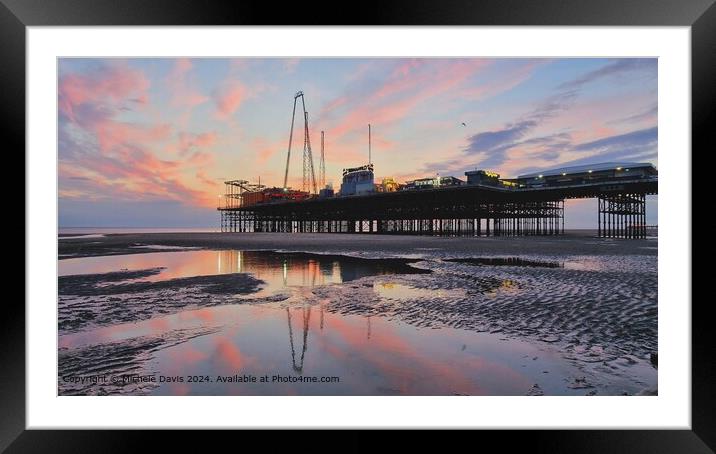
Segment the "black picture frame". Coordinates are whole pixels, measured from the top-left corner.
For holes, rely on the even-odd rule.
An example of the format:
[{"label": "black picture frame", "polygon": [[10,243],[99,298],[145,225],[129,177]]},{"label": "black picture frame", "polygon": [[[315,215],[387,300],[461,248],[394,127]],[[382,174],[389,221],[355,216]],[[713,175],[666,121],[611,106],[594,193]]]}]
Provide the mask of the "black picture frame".
[{"label": "black picture frame", "polygon": [[[691,26],[692,102],[692,148],[706,150],[715,121],[716,82],[716,0],[492,0],[477,2],[466,0],[419,1],[385,0],[379,3],[356,2],[324,7],[318,4],[248,1],[149,0],[0,0],[0,50],[2,57],[0,100],[3,124],[10,127],[4,132],[7,149],[25,150],[25,90],[26,26],[190,25],[358,25],[525,26]],[[710,334],[709,297],[692,302],[692,430],[564,430],[464,433],[459,437],[441,437],[441,450],[456,448],[466,442],[471,446],[506,446],[512,450],[520,445],[530,450],[556,452],[713,452],[716,447],[716,402],[714,398],[716,379],[714,339]],[[146,431],[61,431],[25,430],[25,308],[16,300],[7,300],[3,311],[0,350],[0,452],[100,452],[134,451],[148,447],[140,438],[148,436]],[[153,434],[180,443],[184,449],[199,448],[204,451],[221,438],[212,435],[210,444],[202,434],[173,431]],[[343,441],[340,450],[366,450],[374,447],[363,432],[335,433]],[[273,452],[279,445],[313,448],[300,442],[301,436],[274,437],[263,433],[256,440],[274,440],[265,447]],[[390,448],[393,441],[403,446],[406,439],[423,444],[427,434],[414,432],[407,437],[400,433],[393,434],[379,446]],[[692,193],[697,193],[699,183],[694,174]]]}]

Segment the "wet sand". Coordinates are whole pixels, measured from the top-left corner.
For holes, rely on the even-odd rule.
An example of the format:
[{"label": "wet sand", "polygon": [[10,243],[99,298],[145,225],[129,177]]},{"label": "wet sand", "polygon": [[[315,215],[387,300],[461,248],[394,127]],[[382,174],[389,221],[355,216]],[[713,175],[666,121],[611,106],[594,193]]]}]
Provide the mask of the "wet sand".
[{"label": "wet sand", "polygon": [[[81,336],[93,330],[152,321],[198,309],[247,303],[273,309],[319,306],[338,320],[358,318],[385,320],[389,327],[401,326],[457,333],[479,333],[493,338],[533,345],[568,362],[575,370],[547,380],[533,380],[518,394],[633,394],[656,389],[656,373],[650,359],[657,350],[657,239],[637,240],[600,239],[580,231],[560,237],[479,238],[316,234],[224,234],[202,233],[125,234],[59,240],[59,260],[131,254],[182,254],[182,248],[241,251],[262,250],[316,253],[331,260],[343,256],[359,262],[343,265],[354,269],[364,258],[376,264],[388,258],[387,272],[365,271],[343,280],[305,288],[265,292],[259,290],[267,277],[233,270],[232,274],[177,277],[151,282],[164,271],[158,268],[60,276],[59,328],[61,337]],[[202,336],[212,337],[218,328],[198,326],[133,337],[121,342],[88,343],[72,348],[60,347],[60,372],[94,371],[80,360],[94,357],[99,369],[115,372],[146,369],[166,348],[171,351]],[[94,393],[91,387],[60,383],[61,392],[72,394]],[[149,393],[156,388],[131,386],[122,388],[121,393]],[[104,386],[102,394],[120,392]],[[114,361],[116,355],[128,361]]]},{"label": "wet sand", "polygon": [[292,234],[270,233],[164,233],[142,234],[109,234],[89,240],[68,238],[59,241],[58,251],[60,259],[71,257],[96,256],[115,254],[146,253],[148,249],[137,246],[148,245],[194,247],[217,249],[221,248],[247,250],[255,249],[301,251],[326,254],[335,253],[341,254],[346,252],[371,257],[403,256],[407,254],[431,251],[453,255],[457,257],[471,257],[477,255],[506,255],[510,256],[535,254],[540,255],[636,255],[657,256],[656,240],[596,239],[593,231],[568,231],[565,235],[557,237],[536,236],[530,237],[443,237],[353,234]]}]

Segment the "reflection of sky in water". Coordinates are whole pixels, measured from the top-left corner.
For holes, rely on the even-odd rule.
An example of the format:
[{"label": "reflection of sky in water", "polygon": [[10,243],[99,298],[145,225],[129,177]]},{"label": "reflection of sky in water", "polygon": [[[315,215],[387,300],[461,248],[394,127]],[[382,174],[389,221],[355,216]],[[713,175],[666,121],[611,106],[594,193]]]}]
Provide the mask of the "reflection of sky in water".
[{"label": "reflection of sky in water", "polygon": [[373,286],[374,291],[380,296],[388,299],[401,300],[413,300],[425,298],[448,298],[464,297],[466,294],[465,290],[459,289],[432,289],[418,288],[394,282],[375,282]]},{"label": "reflection of sky in water", "polygon": [[[530,360],[535,355],[546,355],[525,343],[500,341],[497,337],[452,329],[422,330],[379,317],[344,316],[328,313],[320,306],[301,306],[288,308],[253,307],[249,323],[240,323],[217,334],[200,338],[197,342],[162,351],[157,355],[157,368],[170,375],[223,374],[340,376],[341,384],[222,384],[184,386],[179,390],[164,387],[157,390],[158,395],[178,392],[205,394],[505,394],[522,394],[533,384],[530,377],[542,373],[536,368],[549,367],[555,372],[561,367],[554,358],[548,357],[542,361]],[[550,389],[549,380],[545,379],[542,388]],[[561,383],[552,383],[555,388],[562,388]]]},{"label": "reflection of sky in water", "polygon": [[325,394],[362,395],[422,394],[445,395],[461,394],[478,395],[524,395],[535,382],[547,394],[584,394],[584,390],[566,388],[564,378],[581,374],[555,353],[518,340],[507,340],[497,334],[479,333],[452,328],[422,329],[383,317],[333,314],[325,310],[327,300],[313,306],[300,304],[286,306],[273,303],[257,305],[228,305],[188,311],[132,324],[123,324],[60,337],[60,346],[72,348],[83,344],[115,341],[138,336],[154,336],[178,329],[203,326],[221,328],[217,333],[195,338],[187,342],[156,352],[150,368],[165,376],[209,375],[213,379],[218,375],[340,376],[340,384],[274,383],[162,383],[153,393],[163,395],[229,395],[236,394],[259,395]]},{"label": "reflection of sky in water", "polygon": [[[175,395],[191,394],[210,395],[251,394],[255,395],[326,394],[366,395],[419,394],[449,395],[458,394],[524,395],[536,382],[546,394],[584,394],[584,390],[566,388],[564,378],[575,374],[574,366],[555,354],[522,341],[505,339],[500,335],[449,328],[421,329],[386,317],[336,314],[326,311],[329,299],[312,306],[300,301],[316,285],[338,284],[365,276],[400,272],[375,262],[297,254],[282,254],[266,251],[200,251],[166,252],[61,260],[59,264],[61,275],[95,273],[165,267],[164,271],[148,279],[159,280],[204,275],[247,272],[266,282],[267,291],[290,290],[298,304],[267,303],[261,304],[233,304],[184,311],[139,322],[114,325],[61,336],[58,343],[61,348],[74,348],[84,345],[119,341],[141,336],[157,336],[177,329],[215,327],[220,330],[156,352],[149,368],[163,375],[209,375],[213,380],[217,374],[339,376],[340,384],[275,383],[271,384],[223,383],[162,383],[153,393]],[[379,297],[399,300],[453,298],[465,294],[461,289],[418,289],[381,277],[372,287]],[[518,291],[516,282],[501,279],[488,293]]]},{"label": "reflection of sky in water", "polygon": [[[281,254],[270,252],[225,250],[219,251],[201,250],[198,251],[164,252],[67,259],[59,261],[59,276],[70,275],[114,272],[126,270],[130,271],[162,267],[161,273],[141,279],[149,281],[160,281],[186,277],[235,273],[250,273],[259,279],[266,281],[269,287],[280,286],[310,286],[338,283],[355,278],[353,270],[348,269],[342,270],[339,262],[330,258],[308,258],[304,255]],[[365,273],[358,272],[359,278]]]},{"label": "reflection of sky in water", "polygon": [[[158,318],[135,324],[120,325],[66,336],[61,340],[61,347],[71,347],[87,342],[103,342],[141,335],[157,335],[174,329],[201,326],[222,326],[218,333],[193,339],[188,342],[157,352],[152,368],[164,375],[232,375],[236,374],[275,375],[340,376],[340,384],[275,383],[271,384],[223,383],[165,383],[155,390],[156,394],[461,394],[524,394],[544,368],[550,369],[554,376],[544,375],[540,384],[543,389],[564,392],[557,376],[562,376],[566,365],[555,357],[523,342],[499,340],[498,336],[453,329],[420,329],[384,318],[340,315],[327,312],[323,303],[314,306],[298,305],[284,307],[277,305],[235,305],[206,308]],[[539,362],[531,359],[540,356]]]}]

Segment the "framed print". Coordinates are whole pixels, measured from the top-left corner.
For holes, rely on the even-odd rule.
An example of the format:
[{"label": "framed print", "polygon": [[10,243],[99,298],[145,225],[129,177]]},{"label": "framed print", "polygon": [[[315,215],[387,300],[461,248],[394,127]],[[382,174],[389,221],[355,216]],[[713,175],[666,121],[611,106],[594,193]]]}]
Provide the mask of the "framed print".
[{"label": "framed print", "polygon": [[[26,149],[26,301],[9,307],[5,335],[2,444],[10,453],[41,448],[74,452],[80,444],[101,444],[121,451],[140,442],[137,434],[98,429],[476,429],[497,442],[505,429],[518,431],[527,445],[554,446],[563,451],[713,452],[713,345],[703,302],[691,299],[692,187],[692,149],[705,142],[714,99],[714,2],[608,2],[537,2],[433,5],[395,2],[294,23],[301,8],[256,4],[61,2],[41,4],[3,0],[4,105],[14,147]],[[199,447],[193,435],[175,435]]]}]

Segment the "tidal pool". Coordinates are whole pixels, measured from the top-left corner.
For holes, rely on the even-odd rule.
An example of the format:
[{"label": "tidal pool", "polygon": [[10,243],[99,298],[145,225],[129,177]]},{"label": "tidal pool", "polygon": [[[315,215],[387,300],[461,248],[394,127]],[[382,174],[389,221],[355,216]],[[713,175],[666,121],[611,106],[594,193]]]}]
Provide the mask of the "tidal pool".
[{"label": "tidal pool", "polygon": [[[472,280],[471,289],[439,286],[442,278],[416,260],[396,259],[367,259],[335,255],[226,250],[181,250],[166,252],[65,259],[59,261],[60,313],[58,394],[93,395],[116,394],[145,395],[535,395],[635,394],[656,382],[656,371],[645,362],[628,358],[616,363],[585,367],[566,358],[556,345],[496,332],[482,332],[437,324],[412,323],[417,318],[429,319],[439,312],[441,303],[469,307],[481,304],[481,299],[510,298],[526,288],[510,278]],[[432,301],[431,306],[422,310],[418,304],[410,317],[400,317],[401,312],[380,311],[396,304],[412,306],[414,301]],[[229,285],[234,277],[246,277],[241,286]]]}]

